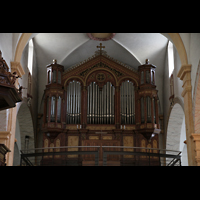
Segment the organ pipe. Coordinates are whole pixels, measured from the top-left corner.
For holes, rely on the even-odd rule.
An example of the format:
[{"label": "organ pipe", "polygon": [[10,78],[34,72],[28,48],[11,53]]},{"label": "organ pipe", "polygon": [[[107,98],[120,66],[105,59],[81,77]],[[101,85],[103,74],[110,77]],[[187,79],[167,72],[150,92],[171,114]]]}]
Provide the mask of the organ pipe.
[{"label": "organ pipe", "polygon": [[67,115],[66,119],[68,124],[80,124],[81,108],[81,88],[80,83],[76,81],[71,81],[73,82],[70,82],[67,88]]},{"label": "organ pipe", "polygon": [[135,94],[134,87],[133,83],[128,81],[123,82],[121,86],[120,92],[121,102],[121,124],[134,124],[135,122]]},{"label": "organ pipe", "polygon": [[92,82],[88,87],[88,101],[87,118],[87,122],[90,124],[113,124],[114,122],[114,86],[109,82],[107,82],[103,87],[101,91],[99,87],[95,82]]},{"label": "organ pipe", "polygon": [[51,99],[51,122],[55,122],[55,102],[56,104],[55,100],[56,102],[56,97],[54,96],[52,96]]},{"label": "organ pipe", "polygon": [[60,123],[61,121],[61,98],[59,95],[57,102],[57,122]]}]

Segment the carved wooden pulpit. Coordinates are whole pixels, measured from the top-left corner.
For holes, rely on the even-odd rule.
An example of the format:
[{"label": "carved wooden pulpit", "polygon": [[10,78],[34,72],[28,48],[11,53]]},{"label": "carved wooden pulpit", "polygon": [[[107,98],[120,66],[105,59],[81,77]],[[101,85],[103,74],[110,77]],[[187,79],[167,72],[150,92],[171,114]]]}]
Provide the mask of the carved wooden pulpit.
[{"label": "carved wooden pulpit", "polygon": [[9,72],[9,68],[5,60],[3,59],[1,51],[0,52],[0,111],[5,109],[9,109],[10,108],[15,107],[17,102],[21,102],[22,101],[21,92],[22,92],[21,89],[23,88],[17,89],[15,86],[16,79],[19,78],[19,77],[16,72],[11,73]]}]

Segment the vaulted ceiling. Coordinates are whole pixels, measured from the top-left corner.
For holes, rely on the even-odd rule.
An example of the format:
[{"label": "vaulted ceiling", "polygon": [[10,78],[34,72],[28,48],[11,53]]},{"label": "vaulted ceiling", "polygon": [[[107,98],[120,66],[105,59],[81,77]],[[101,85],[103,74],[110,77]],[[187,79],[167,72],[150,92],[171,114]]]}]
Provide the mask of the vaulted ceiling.
[{"label": "vaulted ceiling", "polygon": [[[57,63],[64,66],[65,70],[77,64],[94,55],[97,50],[97,47],[101,42],[104,47],[105,45],[105,50],[109,56],[127,65],[136,69],[140,65],[145,63],[145,59],[149,59],[151,63],[157,66],[156,73],[156,80],[158,89],[162,90],[163,72],[165,64],[165,59],[168,40],[169,38],[167,34],[153,33],[116,33],[111,35],[109,34],[102,34],[72,33],[36,33],[31,36],[35,39],[34,40],[35,51],[37,60],[38,70],[39,71],[38,76],[40,86],[39,89],[39,103],[41,100],[42,96],[46,83],[46,65],[52,63],[53,59],[57,59]],[[162,98],[162,92],[160,92],[160,98]],[[106,36],[110,39],[105,39]],[[96,40],[95,37],[99,37]]]},{"label": "vaulted ceiling", "polygon": [[102,43],[108,55],[136,69],[140,64],[144,63],[146,58],[150,59],[150,63],[151,63],[159,67],[163,67],[163,60],[165,56],[166,47],[168,39],[161,34],[157,33],[116,33],[112,39],[105,41],[97,41],[92,39],[85,33],[40,33],[34,37],[37,59],[40,69],[51,63],[53,59],[57,59],[58,63],[64,65],[65,69],[66,69],[92,56],[97,49],[96,46]]}]

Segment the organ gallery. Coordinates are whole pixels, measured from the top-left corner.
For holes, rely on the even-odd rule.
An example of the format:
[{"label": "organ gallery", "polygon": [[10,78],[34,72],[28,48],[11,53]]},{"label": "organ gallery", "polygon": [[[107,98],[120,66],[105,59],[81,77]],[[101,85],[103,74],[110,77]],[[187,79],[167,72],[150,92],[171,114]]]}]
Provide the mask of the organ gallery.
[{"label": "organ gallery", "polygon": [[[102,48],[106,48],[100,44],[99,48],[92,57],[67,70],[64,71],[64,66],[58,64],[54,59],[52,64],[47,65],[47,79],[46,88],[44,92],[43,138],[43,146],[48,147],[72,146],[68,151],[77,151],[81,148],[73,148],[73,146],[113,146],[138,147],[159,148],[159,138],[157,134],[153,134],[156,128],[160,130],[158,110],[158,90],[156,90],[156,79],[155,81],[156,66],[150,64],[147,58],[144,65],[139,66],[137,71],[110,57]],[[125,162],[129,160],[137,163],[137,156],[119,156],[113,155],[108,157],[108,161],[113,161]],[[75,161],[81,158],[81,162],[93,162],[94,157],[91,155],[80,157],[76,155],[68,155],[66,159]],[[56,157],[58,164],[64,162],[65,158],[60,155]],[[140,161],[146,162],[146,156],[140,156]],[[102,161],[102,150],[100,147],[99,161]],[[42,162],[48,162],[48,156],[42,159]],[[159,160],[155,157],[152,161],[156,164]],[[156,149],[151,151],[157,153]],[[92,147],[86,147],[90,150]],[[113,147],[109,147],[111,151]],[[134,149],[127,149],[130,151]]]}]

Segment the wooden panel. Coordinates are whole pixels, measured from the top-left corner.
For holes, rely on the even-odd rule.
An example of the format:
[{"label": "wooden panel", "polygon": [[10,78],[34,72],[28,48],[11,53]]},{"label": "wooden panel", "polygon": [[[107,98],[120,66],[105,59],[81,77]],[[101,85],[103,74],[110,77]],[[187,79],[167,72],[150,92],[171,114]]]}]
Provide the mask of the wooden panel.
[{"label": "wooden panel", "polygon": [[[44,148],[50,147],[48,145],[48,139],[45,139],[44,142]],[[48,152],[48,149],[44,149],[44,152]],[[44,156],[44,158],[48,158],[48,156]]]},{"label": "wooden panel", "polygon": [[[145,147],[144,148],[146,147],[146,142],[143,138],[141,141],[141,147]],[[141,152],[146,152],[146,150],[145,149],[141,149]],[[146,158],[146,156],[141,156],[141,158]]]},{"label": "wooden panel", "polygon": [[[56,147],[60,147],[60,139],[57,139],[56,142]],[[57,152],[60,152],[60,149],[59,148],[54,150]],[[62,157],[59,155],[54,156],[57,158],[58,158]]]},{"label": "wooden panel", "polygon": [[[103,159],[103,153],[102,146],[120,146],[120,140],[83,140],[83,146],[100,146],[99,153],[99,161],[102,161]],[[119,156],[117,155],[108,155],[108,159],[106,160],[119,160]],[[95,156],[93,155],[86,155],[88,156],[83,156],[84,160],[94,160],[95,158]],[[82,150],[91,151],[96,151],[97,149],[98,148],[88,147],[86,148],[82,148]],[[113,148],[107,148],[104,150],[109,151],[119,151],[119,149]]]},{"label": "wooden panel", "polygon": [[[51,142],[50,147],[54,147],[54,144],[52,143]],[[50,149],[49,152],[53,152],[54,150],[55,149]],[[49,158],[52,158],[54,156],[50,155]]]},{"label": "wooden panel", "polygon": [[[79,146],[79,136],[68,136],[68,146]],[[68,148],[68,151],[78,151],[78,148]],[[76,158],[79,156],[77,155],[68,155],[68,158]]]},{"label": "wooden panel", "polygon": [[[133,147],[134,145],[133,136],[123,136],[123,146],[129,147]],[[134,156],[132,155],[125,155],[124,158],[134,158]],[[133,152],[133,149],[124,149],[124,151],[128,151]]]},{"label": "wooden panel", "polygon": [[112,136],[102,136],[102,139],[105,140],[112,140]]},{"label": "wooden panel", "polygon": [[94,140],[99,140],[99,136],[89,136],[89,140],[96,139]]}]

